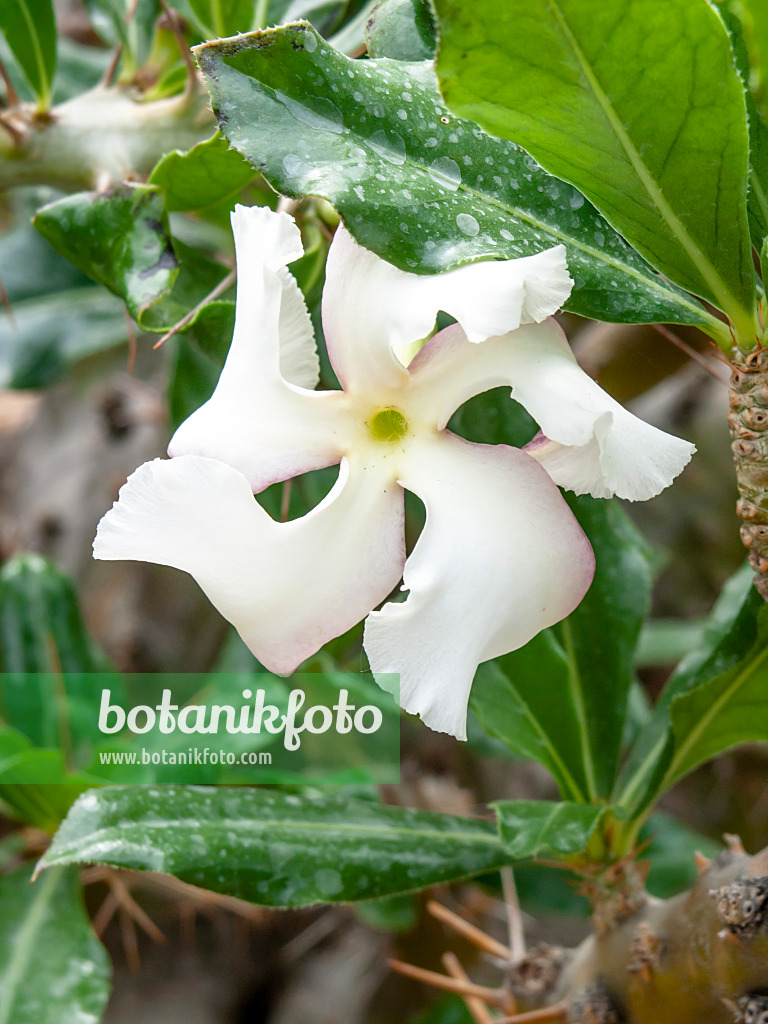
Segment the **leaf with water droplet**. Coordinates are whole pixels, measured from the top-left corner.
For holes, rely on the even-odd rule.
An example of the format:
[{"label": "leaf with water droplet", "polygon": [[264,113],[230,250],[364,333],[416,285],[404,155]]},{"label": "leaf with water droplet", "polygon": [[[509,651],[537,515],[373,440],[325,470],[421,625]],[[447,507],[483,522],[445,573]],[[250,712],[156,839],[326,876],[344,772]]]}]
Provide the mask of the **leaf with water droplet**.
[{"label": "leaf with water droplet", "polygon": [[[224,136],[283,194],[319,194],[335,204],[358,241],[402,268],[419,273],[437,272],[480,257],[515,258],[565,243],[575,286],[566,308],[583,315],[619,322],[666,322],[698,324],[716,331],[718,323],[693,299],[658,276],[574,188],[545,173],[530,156],[513,144],[486,135],[474,122],[457,118],[441,103],[431,62],[409,63],[386,59],[353,60],[334,50],[305,23],[201,45],[194,50],[208,84]],[[338,114],[328,117],[331,103]],[[406,190],[413,199],[403,203]]]},{"label": "leaf with water droplet", "polygon": [[320,902],[344,902],[396,894],[495,870],[509,861],[493,826],[489,822],[390,806],[347,797],[286,793],[262,789],[165,786],[161,789],[127,786],[91,790],[75,804],[41,863],[47,866],[94,861],[135,869],[165,871],[193,884],[268,906],[302,906]]}]

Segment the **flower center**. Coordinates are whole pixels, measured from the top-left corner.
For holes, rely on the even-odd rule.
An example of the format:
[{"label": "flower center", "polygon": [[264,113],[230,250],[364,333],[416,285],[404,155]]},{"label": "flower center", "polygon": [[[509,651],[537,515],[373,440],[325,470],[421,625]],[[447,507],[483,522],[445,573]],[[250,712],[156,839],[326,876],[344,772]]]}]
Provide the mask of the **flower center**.
[{"label": "flower center", "polygon": [[376,413],[367,423],[370,432],[376,440],[384,442],[396,442],[405,436],[408,431],[408,423],[404,415],[396,408],[387,408]]}]

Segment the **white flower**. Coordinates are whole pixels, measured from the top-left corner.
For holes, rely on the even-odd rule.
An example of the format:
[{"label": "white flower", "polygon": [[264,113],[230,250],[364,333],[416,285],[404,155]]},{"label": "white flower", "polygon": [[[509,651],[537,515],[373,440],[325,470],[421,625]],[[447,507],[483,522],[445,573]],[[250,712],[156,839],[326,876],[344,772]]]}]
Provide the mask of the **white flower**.
[{"label": "white flower", "polygon": [[[555,485],[604,496],[647,499],[669,484],[690,458],[693,447],[632,417],[580,370],[556,321],[547,318],[568,296],[571,286],[562,245],[523,260],[479,262],[431,277],[404,273],[359,246],[341,226],[329,252],[322,311],[328,353],[344,391],[317,392],[318,362],[312,327],[300,291],[285,265],[302,256],[300,233],[290,217],[261,208],[237,208],[232,217],[239,269],[236,323],[230,353],[213,397],[181,426],[169,446],[170,459],[143,464],[122,487],[119,500],[101,522],[93,548],[96,558],[146,560],[188,571],[268,670],[288,674],[322,645],[368,615],[364,643],[373,673],[400,673],[400,703],[434,729],[465,737],[469,690],[478,663],[516,649],[575,609],[590,585],[594,569],[592,548]],[[527,450],[467,443],[444,429],[453,411],[470,396],[504,383],[531,413],[544,431]],[[254,499],[254,492],[307,471],[340,463],[339,479],[326,498],[302,519],[276,524]],[[403,488],[417,493],[427,508],[426,527],[405,563]],[[431,333],[439,309],[459,321],[428,341],[406,369],[393,352]],[[409,597],[372,612],[402,579]]]}]

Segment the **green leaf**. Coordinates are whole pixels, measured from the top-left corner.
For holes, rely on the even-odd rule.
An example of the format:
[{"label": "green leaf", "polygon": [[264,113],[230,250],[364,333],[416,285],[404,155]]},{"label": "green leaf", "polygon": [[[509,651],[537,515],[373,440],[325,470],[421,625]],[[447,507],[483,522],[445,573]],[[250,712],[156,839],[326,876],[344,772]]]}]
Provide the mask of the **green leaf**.
[{"label": "green leaf", "polygon": [[540,801],[513,800],[496,802],[492,805],[497,815],[500,836],[509,856],[516,860],[528,859],[544,852],[560,854],[575,854],[585,850],[607,812],[607,808],[565,802],[559,803]]},{"label": "green leaf", "polygon": [[73,673],[99,671],[105,667],[105,660],[87,634],[72,583],[52,562],[37,554],[19,554],[7,561],[0,571],[0,669],[2,673],[49,672],[56,670]]},{"label": "green leaf", "polygon": [[768,120],[768,10],[762,0],[741,0],[737,6],[732,0],[728,6],[738,11],[744,21],[744,32],[749,53],[750,64],[755,73],[748,80],[754,94],[760,114],[764,120]]},{"label": "green leaf", "polygon": [[417,890],[426,886],[471,876],[500,867],[508,860],[493,827],[488,823],[338,797],[288,794],[258,789],[206,789],[168,786],[163,788],[117,787],[91,791],[77,801],[41,862],[42,866],[94,861],[136,869],[167,872],[193,884],[268,906],[302,906],[322,902],[352,901]]},{"label": "green leaf", "polygon": [[479,666],[471,692],[471,707],[484,729],[515,753],[536,761],[548,769],[556,781],[561,795],[584,803],[588,798],[588,783],[577,693],[574,688],[566,654],[551,630],[545,630],[518,651]]},{"label": "green leaf", "polygon": [[476,119],[486,130],[521,144],[551,172],[579,188],[634,247],[667,277],[723,309],[750,344],[754,334],[754,275],[746,213],[748,145],[744,91],[733,61],[727,33],[714,8],[701,0],[622,0],[607,7],[604,0],[512,0],[501,7],[491,0],[478,0],[469,7],[458,0],[436,0],[440,34],[438,69],[443,96],[458,115]]},{"label": "green leaf", "polygon": [[368,53],[371,58],[387,57],[402,61],[418,61],[432,59],[435,54],[437,41],[434,19],[428,0],[382,0],[374,10],[366,27],[366,40]]},{"label": "green leaf", "polygon": [[0,800],[7,806],[11,815],[26,824],[30,824],[51,834],[56,830],[78,796],[98,781],[80,773],[68,772],[61,750],[43,750],[32,748],[27,738],[14,731],[2,728],[0,732]]},{"label": "green leaf", "polygon": [[159,0],[85,0],[92,25],[95,30],[109,46],[122,45],[122,60],[132,69],[142,65],[149,55],[155,30],[155,24],[161,12]]},{"label": "green leaf", "polygon": [[143,311],[169,293],[178,272],[178,263],[171,240],[163,193],[158,187],[125,184],[108,194],[80,193],[60,199],[41,208],[34,219],[34,225],[53,247],[88,275],[124,300],[134,318],[140,322]]},{"label": "green leaf", "polygon": [[[24,735],[37,747],[46,748],[70,768],[89,751],[91,743],[102,738],[98,730],[98,707],[103,684],[119,688],[119,682],[111,676],[106,677],[107,662],[87,633],[72,584],[52,563],[37,555],[19,555],[8,561],[0,572],[0,719]],[[2,765],[0,779],[15,781],[2,773],[17,765],[16,761]],[[63,771],[54,765],[55,772],[64,782]],[[41,781],[51,781],[50,776],[40,775]],[[15,778],[25,781],[19,772]]]},{"label": "green leaf", "polygon": [[57,869],[30,885],[30,871],[26,867],[0,878],[0,1024],[99,1024],[109,996],[110,968],[105,950],[94,934],[84,908],[76,869]]},{"label": "green leaf", "polygon": [[249,31],[255,27],[253,23],[257,5],[256,0],[189,0],[189,4],[197,18],[200,25],[204,28],[207,38],[230,36]]},{"label": "green leaf", "polygon": [[609,795],[614,784],[621,752],[622,734],[628,696],[634,677],[634,656],[641,629],[649,610],[654,558],[651,551],[619,503],[566,494],[566,499],[588,537],[595,553],[596,569],[594,580],[585,598],[571,615],[554,629],[568,659],[572,683],[581,709],[580,718],[585,745],[590,798]]},{"label": "green leaf", "polygon": [[228,351],[234,323],[234,302],[217,302],[207,305],[205,315],[195,324],[194,337],[178,336],[172,339],[173,351],[167,392],[172,424],[176,427],[210,398],[216,387]]},{"label": "green leaf", "polygon": [[85,357],[126,343],[126,324],[122,304],[113,296],[96,287],[90,286],[13,304],[13,320],[7,316],[0,319],[0,387],[23,389],[45,387],[60,379],[70,367]]},{"label": "green leaf", "polygon": [[[754,75],[750,63],[750,56],[744,36],[744,27],[741,18],[745,16],[745,8],[740,0],[736,3],[730,0],[718,4],[718,9],[729,33],[737,69],[747,87],[745,92],[749,129],[750,163],[748,209],[751,236],[754,247],[759,249],[763,239],[768,233],[768,127],[758,111],[755,95],[749,85],[760,86],[762,75],[758,64]],[[753,54],[758,60],[760,55]]]},{"label": "green leaf", "polygon": [[27,0],[5,0],[0,6],[0,30],[4,35],[29,84],[39,101],[39,109],[45,110],[49,107],[52,93],[52,84],[56,66],[56,27],[52,0],[35,0],[34,4]]},{"label": "green leaf", "polygon": [[195,52],[205,74],[223,135],[261,171],[276,190],[289,195],[319,194],[335,204],[358,241],[403,269],[422,273],[440,271],[483,256],[518,257],[564,242],[575,287],[567,309],[613,321],[696,323],[715,333],[722,328],[695,301],[657,276],[575,189],[543,172],[530,157],[513,144],[486,136],[473,122],[456,119],[441,102],[431,64],[378,60],[355,61],[334,50],[307,25],[295,25],[196,47]]},{"label": "green leaf", "polygon": [[689,680],[684,693],[677,692],[670,709],[674,742],[674,752],[664,782],[665,789],[703,762],[739,744],[768,740],[768,605],[754,588],[749,594],[731,629],[705,666]]},{"label": "green leaf", "polygon": [[[58,252],[68,258],[80,269],[119,297],[142,329],[161,333],[169,329],[196,307],[227,274],[227,269],[190,246],[171,238],[163,191],[158,186],[125,184],[105,195],[85,192],[65,197],[39,209],[33,224]],[[203,312],[204,308],[186,323],[185,329],[191,327]]]},{"label": "green leaf", "polygon": [[31,216],[50,194],[50,190],[24,189],[11,194],[13,226],[0,237],[0,278],[10,304],[11,314],[0,316],[0,387],[33,388],[43,387],[55,381],[71,366],[83,358],[126,342],[127,332],[122,304],[102,289],[93,286],[86,275],[53,249],[31,224]]},{"label": "green leaf", "polygon": [[768,655],[768,648],[761,650],[761,637],[768,622],[768,608],[752,586],[752,572],[746,564],[727,584],[705,627],[703,636],[672,675],[658,700],[650,722],[640,736],[619,779],[616,802],[631,819],[638,818],[677,779],[707,758],[735,744],[768,737],[768,713],[765,700],[766,675],[762,659]]},{"label": "green leaf", "polygon": [[172,211],[186,211],[197,210],[238,196],[255,176],[254,170],[240,154],[230,148],[225,139],[218,133],[210,139],[197,145],[185,153],[177,150],[165,154],[154,168],[149,179],[149,183],[165,190],[167,210]]},{"label": "green leaf", "polygon": [[647,888],[652,895],[664,899],[669,898],[687,889],[696,881],[698,874],[694,858],[696,851],[714,860],[722,851],[722,845],[699,833],[664,812],[657,812],[647,822],[640,835],[640,840],[643,845],[643,859],[649,861],[650,867],[647,879]]},{"label": "green leaf", "polygon": [[564,798],[592,803],[612,792],[619,759],[629,691],[634,678],[634,652],[649,602],[652,575],[650,551],[618,503],[566,495],[597,556],[595,578],[582,604],[563,622],[537,636],[524,647],[480,667],[471,694],[472,708],[483,726],[515,752],[540,762],[552,773]]}]

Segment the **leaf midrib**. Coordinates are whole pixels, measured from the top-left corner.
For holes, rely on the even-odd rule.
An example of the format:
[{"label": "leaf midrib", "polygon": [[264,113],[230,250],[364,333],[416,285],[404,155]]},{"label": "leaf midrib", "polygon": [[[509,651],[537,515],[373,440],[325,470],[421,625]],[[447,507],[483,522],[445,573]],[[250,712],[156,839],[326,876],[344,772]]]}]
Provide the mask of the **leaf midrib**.
[{"label": "leaf midrib", "polygon": [[742,314],[746,312],[697,244],[670,206],[626,131],[601,85],[594,70],[575,37],[560,6],[559,0],[548,0],[559,25],[563,36],[570,47],[604,115],[653,204],[657,208],[688,256],[693,265],[735,323],[739,318],[736,313]]},{"label": "leaf midrib", "polygon": [[568,666],[568,679],[576,714],[582,746],[584,761],[584,769],[588,790],[588,796],[591,803],[598,803],[598,798],[591,738],[589,732],[585,701],[571,625],[567,617],[561,624],[561,629]]},{"label": "leaf midrib", "polygon": [[[668,770],[664,778],[660,791],[667,789],[678,777],[677,773],[680,769],[680,765],[716,716],[735,694],[759,668],[768,657],[768,646],[764,646],[757,655],[741,672],[737,674],[733,681],[711,705],[674,754]],[[692,691],[688,694],[682,694],[681,698],[695,695],[696,691]]]},{"label": "leaf midrib", "polygon": [[[464,844],[475,843],[488,846],[496,846],[503,852],[501,841],[495,832],[459,832],[391,827],[383,825],[360,825],[344,823],[333,823],[329,825],[328,821],[284,820],[273,818],[255,821],[251,818],[223,818],[208,822],[194,821],[198,834],[205,828],[213,828],[218,835],[222,829],[228,828],[262,834],[280,828],[297,832],[320,831],[326,834],[340,832],[352,835],[383,834],[394,839],[401,838],[451,840]],[[111,838],[122,831],[127,832],[134,828],[151,831],[189,829],[190,819],[165,819],[135,822],[121,822],[96,830],[87,837],[87,844],[91,845]],[[62,863],[61,858],[77,853],[78,847],[84,845],[86,841],[76,840],[52,852],[48,864]]]},{"label": "leaf midrib", "polygon": [[[541,739],[548,754],[552,761],[554,766],[561,774],[562,778],[575,802],[584,804],[585,800],[584,795],[547,733],[530,707],[513,683],[509,681],[514,690],[524,715],[535,732]],[[566,672],[570,671],[566,664]]]},{"label": "leaf midrib", "polygon": [[41,86],[40,101],[47,105],[50,98],[50,82],[48,78],[47,71],[37,30],[28,7],[26,0],[18,0],[20,10],[25,21],[30,38],[33,46],[35,62],[37,66]]}]

